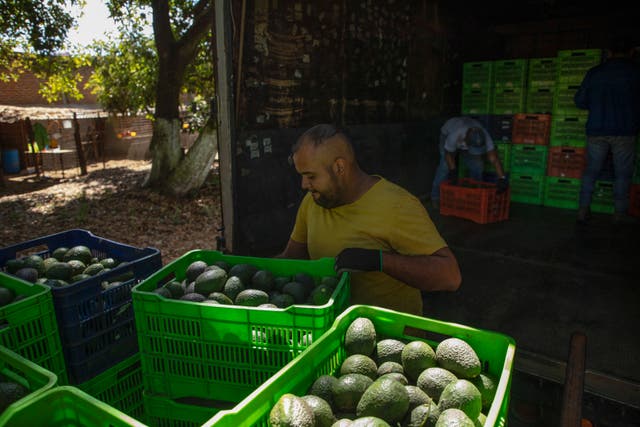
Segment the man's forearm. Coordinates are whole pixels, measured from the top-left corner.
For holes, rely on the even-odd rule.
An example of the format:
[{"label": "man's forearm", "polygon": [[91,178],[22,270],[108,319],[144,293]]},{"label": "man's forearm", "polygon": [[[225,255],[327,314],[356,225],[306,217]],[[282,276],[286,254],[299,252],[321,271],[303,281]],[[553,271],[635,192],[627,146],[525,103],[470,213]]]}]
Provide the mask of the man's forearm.
[{"label": "man's forearm", "polygon": [[460,286],[461,278],[459,267],[454,255],[449,248],[444,247],[431,255],[410,256],[391,253],[387,252],[383,253],[383,272],[415,288],[426,291],[455,291]]}]

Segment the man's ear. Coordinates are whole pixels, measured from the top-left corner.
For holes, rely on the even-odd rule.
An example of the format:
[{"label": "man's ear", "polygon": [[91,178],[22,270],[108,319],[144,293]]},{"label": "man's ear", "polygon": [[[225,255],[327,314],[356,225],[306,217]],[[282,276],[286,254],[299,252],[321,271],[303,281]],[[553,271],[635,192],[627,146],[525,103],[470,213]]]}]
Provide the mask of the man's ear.
[{"label": "man's ear", "polygon": [[346,165],[346,162],[344,158],[339,157],[334,161],[333,168],[333,172],[338,175],[340,175],[344,174],[345,169]]}]

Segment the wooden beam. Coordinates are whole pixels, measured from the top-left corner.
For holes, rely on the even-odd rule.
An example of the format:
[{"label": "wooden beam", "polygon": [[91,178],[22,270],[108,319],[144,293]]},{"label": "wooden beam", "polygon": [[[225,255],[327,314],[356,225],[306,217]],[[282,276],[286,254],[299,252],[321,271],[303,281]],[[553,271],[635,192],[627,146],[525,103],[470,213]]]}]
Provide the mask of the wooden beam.
[{"label": "wooden beam", "polygon": [[224,239],[223,246],[226,251],[233,253],[235,245],[235,201],[234,194],[235,148],[236,144],[235,137],[235,130],[232,69],[233,41],[231,25],[232,21],[230,0],[215,0],[214,6],[215,10],[214,17],[213,32],[215,39],[216,85],[217,97],[216,95],[219,166],[221,187],[223,233]]},{"label": "wooden beam", "polygon": [[582,413],[582,400],[584,388],[585,367],[586,359],[586,336],[580,332],[574,332],[571,337],[568,361],[566,368],[560,424],[561,427],[573,427],[581,425]]}]

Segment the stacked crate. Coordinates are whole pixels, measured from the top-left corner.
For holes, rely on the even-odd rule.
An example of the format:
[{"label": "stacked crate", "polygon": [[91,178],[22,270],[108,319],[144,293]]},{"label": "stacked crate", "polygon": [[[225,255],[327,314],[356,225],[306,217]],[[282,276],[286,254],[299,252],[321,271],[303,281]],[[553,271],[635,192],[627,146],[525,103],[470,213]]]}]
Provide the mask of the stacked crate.
[{"label": "stacked crate", "polygon": [[[587,71],[594,66],[601,62],[601,49],[584,49],[582,50],[565,50],[559,51],[556,60],[556,78],[553,102],[550,144],[548,160],[548,170],[544,193],[544,206],[577,209],[582,174],[586,165],[585,160],[586,135],[585,129],[588,111],[580,109],[575,106],[574,97]],[[598,210],[597,202],[593,209]],[[594,192],[594,201],[598,198]]]},{"label": "stacked crate", "polygon": [[543,201],[544,188],[546,175],[551,116],[547,114],[527,114],[522,113],[514,115],[513,122],[511,160],[510,171],[511,201],[540,205]]},{"label": "stacked crate", "polygon": [[493,95],[491,102],[491,113],[498,115],[510,115],[524,111],[525,103],[525,91],[527,80],[526,81],[528,63],[528,59],[514,59],[512,60],[502,60],[494,61],[493,67],[494,81]]},{"label": "stacked crate", "polygon": [[463,64],[462,114],[469,115],[476,114],[487,114],[490,112],[493,87],[493,61],[485,61],[483,62],[468,62]]},{"label": "stacked crate", "polygon": [[536,114],[550,114],[552,113],[555,90],[556,72],[556,67],[557,61],[555,57],[547,58],[535,58],[529,59],[525,112]]}]

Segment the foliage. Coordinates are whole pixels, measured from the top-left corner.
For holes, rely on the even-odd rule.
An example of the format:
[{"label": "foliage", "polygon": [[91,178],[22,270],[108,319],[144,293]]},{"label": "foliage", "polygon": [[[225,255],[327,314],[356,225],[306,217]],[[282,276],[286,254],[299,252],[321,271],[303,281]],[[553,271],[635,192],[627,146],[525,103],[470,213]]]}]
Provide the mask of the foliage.
[{"label": "foliage", "polygon": [[135,115],[142,111],[150,115],[154,102],[154,96],[157,78],[157,57],[153,42],[150,38],[140,35],[132,37],[127,33],[122,32],[118,41],[99,42],[92,45],[96,54],[94,62],[94,72],[89,81],[88,85],[97,96],[98,100],[105,110],[122,115]]}]

